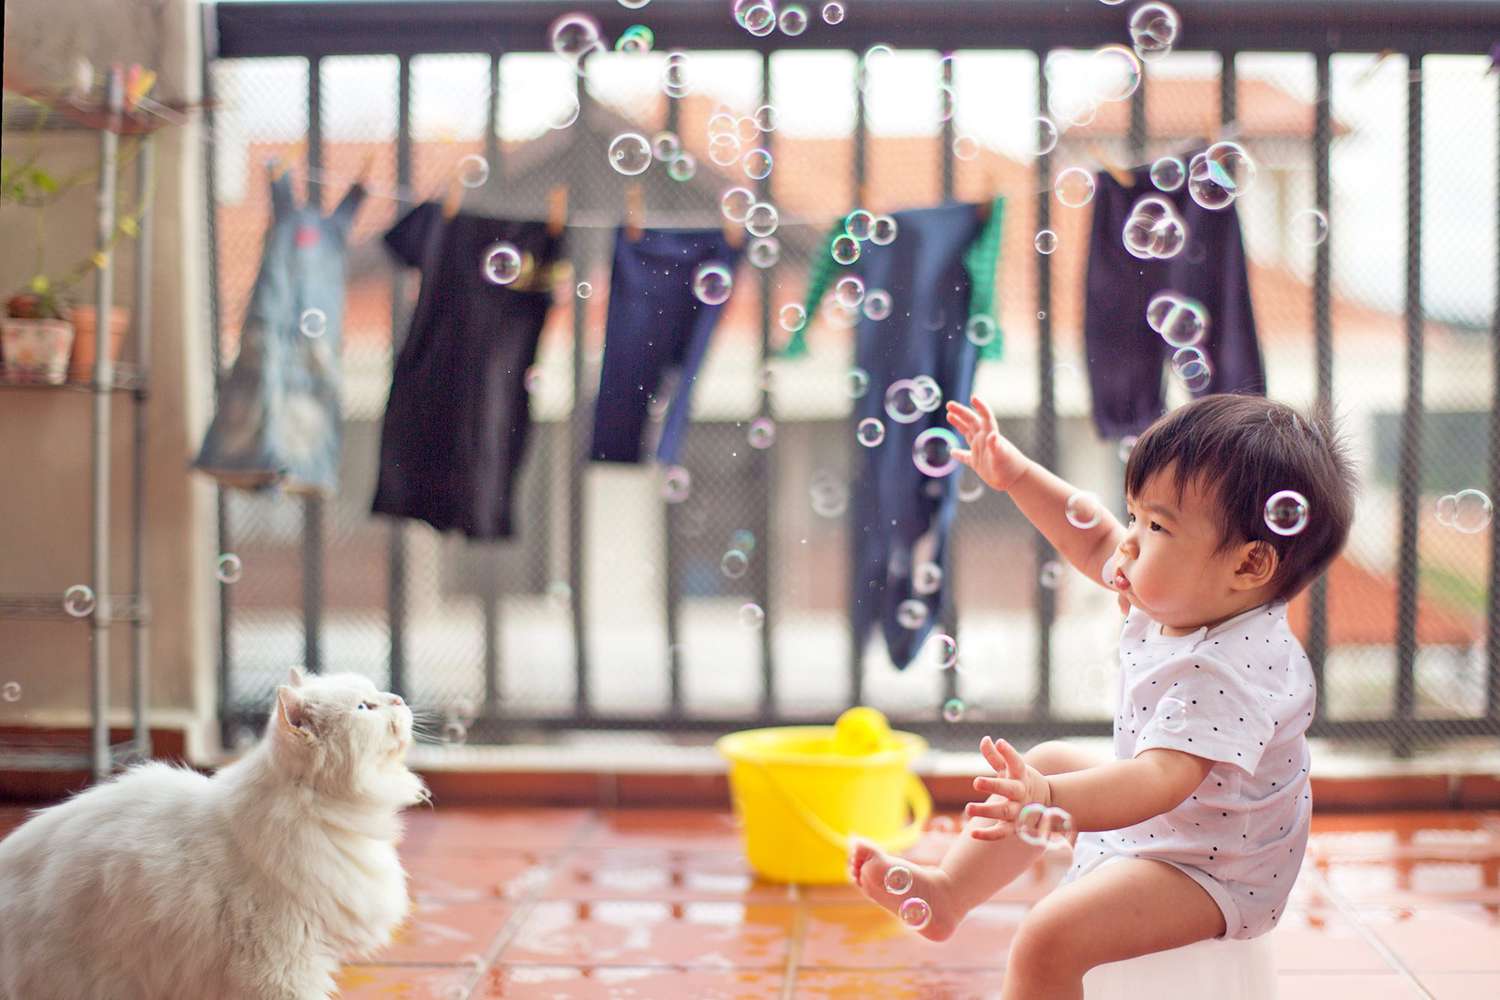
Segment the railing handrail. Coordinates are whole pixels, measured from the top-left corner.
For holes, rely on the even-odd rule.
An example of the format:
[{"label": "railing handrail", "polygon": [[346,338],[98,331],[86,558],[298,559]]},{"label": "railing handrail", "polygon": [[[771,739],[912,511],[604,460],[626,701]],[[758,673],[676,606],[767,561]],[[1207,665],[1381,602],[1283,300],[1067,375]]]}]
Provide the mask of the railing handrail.
[{"label": "railing handrail", "polygon": [[[1078,0],[858,0],[846,21],[833,28],[816,19],[804,34],[792,38],[778,31],[758,39],[734,23],[727,0],[656,0],[645,10],[629,11],[614,0],[352,0],[270,3],[241,0],[216,4],[217,46],[210,54],[222,58],[323,55],[547,51],[547,26],[564,12],[581,11],[597,18],[610,38],[639,21],[658,26],[658,48],[761,51],[863,49],[880,41],[913,49],[1001,48],[1038,50],[1096,46],[1122,40],[1131,7]],[[1373,52],[1388,50],[1429,53],[1484,54],[1500,33],[1500,5],[1489,0],[1172,0],[1183,21],[1178,51]]]}]

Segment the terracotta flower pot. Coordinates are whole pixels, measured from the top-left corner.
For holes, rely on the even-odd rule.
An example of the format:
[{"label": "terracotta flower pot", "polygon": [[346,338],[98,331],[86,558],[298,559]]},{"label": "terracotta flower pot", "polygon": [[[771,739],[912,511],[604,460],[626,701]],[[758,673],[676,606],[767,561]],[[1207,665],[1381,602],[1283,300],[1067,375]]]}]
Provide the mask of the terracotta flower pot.
[{"label": "terracotta flower pot", "polygon": [[5,362],[4,376],[8,381],[59,384],[66,380],[69,353],[74,337],[73,326],[65,320],[6,318],[0,321],[0,346]]},{"label": "terracotta flower pot", "polygon": [[[75,331],[72,353],[67,374],[69,382],[88,382],[92,380],[96,352],[97,334],[97,310],[95,306],[87,305],[73,308],[70,315]],[[112,306],[110,312],[109,354],[112,364],[119,361],[125,333],[129,325],[130,314],[126,307]]]}]

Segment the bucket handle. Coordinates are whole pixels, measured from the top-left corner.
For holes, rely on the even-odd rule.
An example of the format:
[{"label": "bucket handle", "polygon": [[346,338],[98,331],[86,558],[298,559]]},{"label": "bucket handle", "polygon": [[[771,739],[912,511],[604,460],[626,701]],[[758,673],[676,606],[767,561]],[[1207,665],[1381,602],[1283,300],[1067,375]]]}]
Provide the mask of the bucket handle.
[{"label": "bucket handle", "polygon": [[[763,762],[756,760],[746,760],[758,769],[774,792],[798,817],[805,825],[837,851],[846,853],[849,848],[849,834],[841,835],[830,827],[812,810],[807,807],[780,783]],[[907,771],[905,790],[906,802],[913,816],[912,822],[887,839],[892,843],[904,840],[915,841],[931,815],[933,803],[930,794],[920,779],[913,773]]]}]

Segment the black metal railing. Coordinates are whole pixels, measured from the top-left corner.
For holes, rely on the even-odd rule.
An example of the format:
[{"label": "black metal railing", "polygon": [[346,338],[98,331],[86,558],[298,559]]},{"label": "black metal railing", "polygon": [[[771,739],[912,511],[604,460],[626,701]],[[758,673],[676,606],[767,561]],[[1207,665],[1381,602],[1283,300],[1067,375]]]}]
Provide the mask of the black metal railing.
[{"label": "black metal railing", "polygon": [[[1400,425],[1393,703],[1384,717],[1327,718],[1323,691],[1329,639],[1328,580],[1311,589],[1307,649],[1319,683],[1315,736],[1383,741],[1404,756],[1423,740],[1500,733],[1500,532],[1490,532],[1483,632],[1484,708],[1478,715],[1417,715],[1420,486],[1425,338],[1421,279],[1423,122],[1422,58],[1432,54],[1483,54],[1500,32],[1500,5],[1477,2],[1183,1],[1180,50],[1219,54],[1219,123],[1237,120],[1237,55],[1248,52],[1298,52],[1312,57],[1316,77],[1311,144],[1315,207],[1328,218],[1330,236],[1314,252],[1311,291],[1316,407],[1331,413],[1335,402],[1331,248],[1338,232],[1330,179],[1333,99],[1330,64],[1333,55],[1399,49],[1412,71],[1406,91],[1405,393]],[[760,98],[771,102],[773,53],[791,49],[860,51],[880,41],[928,51],[1025,50],[1037,56],[1038,115],[1048,114],[1047,54],[1053,50],[1087,48],[1121,40],[1126,9],[1095,3],[1058,4],[1049,0],[859,0],[839,30],[756,39],[732,23],[727,2],[656,0],[645,11],[627,11],[612,0],[414,3],[221,3],[203,8],[209,57],[204,87],[213,89],[212,61],[297,57],[307,60],[307,165],[316,178],[324,151],[322,59],[364,54],[396,57],[395,181],[402,192],[413,187],[412,61],[431,53],[479,53],[489,57],[485,156],[496,171],[506,154],[498,130],[503,58],[547,49],[547,26],[561,13],[578,10],[595,15],[611,36],[648,14],[664,45],[696,50],[744,50],[761,52]],[[504,703],[497,600],[484,600],[484,712],[472,730],[475,739],[502,738],[529,729],[619,728],[706,732],[777,721],[788,716],[778,701],[775,634],[780,608],[766,557],[750,575],[752,597],[763,609],[759,709],[729,717],[692,712],[685,699],[681,653],[684,533],[679,511],[668,505],[662,567],[668,698],[662,712],[646,716],[602,713],[593,699],[586,592],[583,458],[587,453],[586,314],[573,309],[572,411],[555,444],[566,449],[566,565],[575,693],[571,711],[533,711]],[[1028,711],[1005,719],[1006,732],[1017,739],[1110,734],[1110,720],[1060,718],[1052,708],[1054,589],[1035,586],[1035,697]],[[1053,316],[1053,257],[1036,255],[1037,395],[1030,454],[1052,468],[1060,459]],[[386,558],[390,688],[410,690],[410,526],[390,525]],[[302,623],[306,665],[316,671],[323,662],[325,503],[305,499],[302,539]],[[221,595],[220,710],[227,725],[260,718],[264,700],[236,694],[235,603],[227,586]],[[749,476],[756,485],[753,530],[763,546],[773,545],[777,451],[753,451]],[[1488,419],[1487,492],[1500,496],[1500,346],[1492,338],[1493,380]],[[856,92],[851,178],[857,204],[866,184],[868,135],[865,96]],[[1131,99],[1127,149],[1138,163],[1148,148],[1147,77]],[[901,722],[936,738],[966,742],[994,719],[944,723],[932,715]],[[1051,223],[1052,153],[1035,159],[1037,228]],[[761,363],[772,354],[772,278],[759,272]],[[862,644],[851,638],[847,702],[859,703],[865,696]],[[406,324],[406,275],[391,277],[393,352]],[[941,131],[941,194],[951,198],[955,188],[952,121]],[[210,142],[207,210],[211,250],[223,259],[217,240],[214,147]],[[579,275],[600,259],[598,239],[577,241],[572,251]],[[237,527],[222,493],[219,520],[222,551],[233,550]],[[214,288],[214,372],[222,368],[220,298]],[[959,622],[950,597],[940,619],[955,635]],[[1057,557],[1045,539],[1036,536],[1036,563]],[[771,394],[763,387],[755,412],[771,413]],[[667,128],[676,129],[677,101],[668,101]],[[944,696],[957,690],[950,674]]]}]

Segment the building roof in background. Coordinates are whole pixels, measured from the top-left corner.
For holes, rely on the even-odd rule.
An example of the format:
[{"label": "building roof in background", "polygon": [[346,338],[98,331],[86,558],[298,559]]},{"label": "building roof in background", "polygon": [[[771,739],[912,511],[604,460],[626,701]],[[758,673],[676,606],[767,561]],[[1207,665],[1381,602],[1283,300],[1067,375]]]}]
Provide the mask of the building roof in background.
[{"label": "building roof in background", "polygon": [[[1186,77],[1151,77],[1145,85],[1147,132],[1153,139],[1180,140],[1215,136],[1221,133],[1219,84],[1217,80]],[[1313,140],[1315,104],[1301,100],[1269,80],[1248,78],[1236,81],[1236,135],[1242,139],[1299,138]],[[1101,104],[1091,124],[1073,127],[1068,134],[1088,138],[1124,136],[1129,133],[1130,105],[1129,100]],[[1349,133],[1348,127],[1335,118],[1329,123],[1333,138]]]}]

